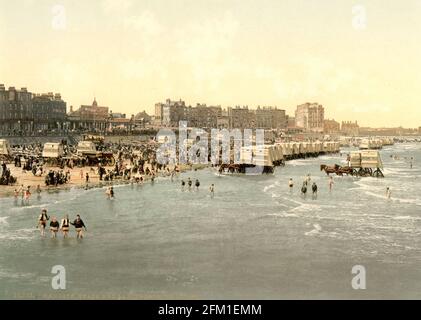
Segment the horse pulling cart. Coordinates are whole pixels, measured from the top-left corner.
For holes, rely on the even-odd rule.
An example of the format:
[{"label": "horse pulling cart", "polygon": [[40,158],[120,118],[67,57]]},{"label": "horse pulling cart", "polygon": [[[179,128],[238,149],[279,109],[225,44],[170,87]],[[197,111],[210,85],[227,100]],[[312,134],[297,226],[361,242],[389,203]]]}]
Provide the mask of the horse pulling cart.
[{"label": "horse pulling cart", "polygon": [[377,150],[361,150],[359,151],[351,152],[348,159],[348,166],[340,166],[336,164],[333,166],[321,165],[321,171],[325,171],[327,175],[334,174],[341,176],[346,175],[366,177],[370,176],[379,178],[380,177],[385,177],[382,171],[383,165],[380,154]]}]

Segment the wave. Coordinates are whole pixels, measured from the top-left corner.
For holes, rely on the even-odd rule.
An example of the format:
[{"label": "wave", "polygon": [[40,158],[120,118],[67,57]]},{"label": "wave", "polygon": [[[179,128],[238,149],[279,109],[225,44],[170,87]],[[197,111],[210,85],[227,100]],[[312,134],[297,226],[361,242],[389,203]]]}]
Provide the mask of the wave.
[{"label": "wave", "polygon": [[28,209],[39,208],[49,208],[47,207],[51,204],[45,203],[41,204],[33,205],[27,205],[23,204],[22,206],[16,207],[11,208],[10,210],[15,211],[19,211]]},{"label": "wave", "polygon": [[313,224],[313,229],[312,230],[305,233],[306,236],[309,236],[318,234],[322,231],[322,227],[319,224],[315,223],[317,224]]},{"label": "wave", "polygon": [[335,205],[324,205],[318,204],[302,203],[301,205],[297,207],[290,210],[290,212],[319,212],[326,208],[337,208],[337,206]]},{"label": "wave", "polygon": [[3,216],[5,217],[0,217],[0,225],[8,225],[7,219],[10,217],[6,216]]},{"label": "wave", "polygon": [[298,166],[306,166],[310,164],[311,162],[308,160],[291,160],[286,162],[287,165]]},{"label": "wave", "polygon": [[300,217],[296,214],[284,212],[281,213],[272,213],[265,215],[268,216],[283,217],[287,218],[296,217]]},{"label": "wave", "polygon": [[0,239],[3,240],[29,240],[33,239],[37,230],[34,228],[23,228],[25,229],[20,229],[14,230],[10,232],[4,232],[0,233]]}]

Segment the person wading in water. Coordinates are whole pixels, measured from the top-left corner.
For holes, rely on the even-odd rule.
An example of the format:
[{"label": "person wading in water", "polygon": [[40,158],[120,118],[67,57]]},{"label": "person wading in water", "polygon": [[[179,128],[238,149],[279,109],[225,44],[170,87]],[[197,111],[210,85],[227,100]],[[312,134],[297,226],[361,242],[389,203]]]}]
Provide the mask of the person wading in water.
[{"label": "person wading in water", "polygon": [[301,190],[302,194],[305,196],[307,192],[307,186],[306,181],[304,182],[303,183]]},{"label": "person wading in water", "polygon": [[50,226],[51,238],[56,238],[58,230],[59,230],[59,222],[55,219],[57,218],[53,216],[52,219],[51,223],[50,221]]},{"label": "person wading in water", "polygon": [[47,210],[45,209],[43,209],[41,214],[40,215],[38,219],[38,226],[40,230],[41,234],[41,236],[45,237],[45,230],[46,224],[49,219],[48,215],[47,214]]},{"label": "person wading in water", "polygon": [[213,199],[215,190],[214,184],[211,184],[210,189],[209,187],[210,194],[211,192],[211,196]]},{"label": "person wading in water", "polygon": [[330,177],[329,182],[329,190],[332,191],[334,182],[333,179],[333,177]]},{"label": "person wading in water", "polygon": [[61,226],[60,228],[63,234],[63,238],[67,238],[69,230],[70,225],[70,221],[69,220],[68,215],[64,215],[66,216],[61,220]]},{"label": "person wading in water", "polygon": [[290,178],[289,181],[288,185],[289,185],[290,192],[292,192],[293,191],[294,183],[292,178]]},{"label": "person wading in water", "polygon": [[387,187],[386,191],[386,195],[387,199],[391,199],[391,191],[390,187]]},{"label": "person wading in water", "polygon": [[313,198],[316,199],[317,197],[318,187],[316,183],[314,182],[312,186]]},{"label": "person wading in water", "polygon": [[80,217],[80,215],[77,215],[77,217],[72,224],[72,221],[71,224],[75,227],[77,235],[78,240],[79,239],[83,238],[83,227],[87,232],[87,229],[83,221]]}]

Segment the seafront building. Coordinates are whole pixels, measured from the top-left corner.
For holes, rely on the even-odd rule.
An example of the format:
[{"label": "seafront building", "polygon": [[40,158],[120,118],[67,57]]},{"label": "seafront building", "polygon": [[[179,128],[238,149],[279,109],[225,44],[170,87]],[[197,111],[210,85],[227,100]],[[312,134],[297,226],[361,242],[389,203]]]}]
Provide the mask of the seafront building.
[{"label": "seafront building", "polygon": [[69,126],[70,130],[93,130],[104,131],[107,129],[107,125],[109,116],[109,108],[106,106],[99,106],[95,98],[92,105],[81,105],[78,110],[73,110],[73,107],[70,107],[70,111],[68,115]]},{"label": "seafront building", "polygon": [[349,121],[343,121],[341,127],[341,132],[343,135],[350,136],[358,136],[359,134],[359,129],[360,129],[357,121],[353,122]]},{"label": "seafront building", "polygon": [[324,120],[324,131],[323,129],[324,134],[336,134],[340,133],[340,123],[334,120],[335,119],[329,120],[331,119],[328,119]]},{"label": "seafront building", "polygon": [[178,101],[167,99],[165,103],[155,103],[155,125],[165,127],[177,127],[180,121],[187,121],[189,127],[198,127],[207,129],[214,128],[219,128],[234,129],[232,128],[244,129],[248,128],[275,129],[285,130],[287,126],[287,120],[285,111],[276,107],[258,107],[255,111],[246,106],[242,106],[228,107],[225,111],[220,105],[216,106],[210,106],[198,103],[195,107],[187,106],[185,102],[181,100]]},{"label": "seafront building", "polygon": [[25,134],[34,132],[45,131],[64,128],[66,121],[66,102],[63,101],[59,93],[35,94],[28,91],[27,88],[16,89],[15,87],[10,87],[6,90],[4,85],[0,83],[0,132],[7,134]]},{"label": "seafront building", "polygon": [[322,133],[324,129],[324,107],[317,103],[308,103],[307,103],[297,106],[295,113],[295,126],[302,128],[306,131],[313,132]]}]

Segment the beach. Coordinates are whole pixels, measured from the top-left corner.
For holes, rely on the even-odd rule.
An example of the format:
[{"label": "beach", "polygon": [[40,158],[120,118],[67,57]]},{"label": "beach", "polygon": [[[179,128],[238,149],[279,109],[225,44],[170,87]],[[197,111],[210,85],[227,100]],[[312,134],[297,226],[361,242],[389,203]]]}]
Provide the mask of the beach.
[{"label": "beach", "polygon": [[[70,171],[70,180],[65,184],[54,186],[46,186],[45,181],[45,173],[50,170],[57,171],[63,170],[61,168],[52,166],[44,166],[44,175],[40,177],[34,175],[29,171],[23,171],[21,167],[16,167],[12,164],[8,164],[8,168],[10,168],[12,175],[17,178],[17,184],[5,186],[0,186],[0,198],[9,197],[14,196],[15,189],[19,190],[22,184],[25,188],[30,185],[31,191],[34,195],[38,184],[42,192],[52,192],[75,188],[95,188],[107,185],[114,185],[131,183],[129,180],[117,179],[113,181],[100,181],[97,167],[93,166],[91,167],[87,166],[81,168],[77,167],[71,168],[65,167],[64,171]],[[181,164],[177,166],[181,172],[188,170],[191,170],[190,165]],[[193,170],[207,167],[207,165],[195,164],[192,167]],[[140,175],[144,178],[144,182],[150,180],[150,176],[146,175]],[[89,184],[86,183],[86,173],[89,173]],[[111,170],[115,167],[107,166],[103,166],[107,170]],[[124,161],[122,164],[129,165],[129,161]]]},{"label": "beach", "polygon": [[[1,199],[0,224],[0,297],[72,299],[92,299],[106,295],[126,299],[185,299],[255,299],[263,297],[270,299],[407,299],[420,298],[421,284],[420,258],[421,254],[421,199],[419,195],[421,171],[417,159],[421,159],[421,153],[418,144],[399,144],[380,150],[384,163],[385,178],[361,177],[334,177],[333,191],[329,192],[328,177],[320,169],[320,163],[342,163],[346,160],[338,155],[288,161],[285,167],[277,167],[273,175],[245,176],[221,176],[212,168],[183,172],[171,182],[171,177],[160,177],[152,184],[115,186],[115,200],[106,200],[105,187],[87,190],[76,188],[55,192],[43,192],[40,198],[32,197],[27,204],[9,197]],[[34,224],[42,208],[59,218],[66,214],[72,219],[79,213],[88,229],[83,240],[76,240],[73,227],[69,239],[42,237]],[[51,269],[55,265],[66,267],[67,285],[65,292],[51,290]],[[367,290],[354,290],[351,285],[352,267],[362,265],[367,269]],[[319,188],[317,197],[303,196],[298,189],[308,173]],[[181,188],[181,181],[190,178],[201,182],[200,190]],[[416,158],[414,168],[410,169],[405,157]],[[287,183],[291,177],[295,183],[294,190],[290,190]],[[386,186],[392,189],[391,199],[386,198]],[[211,196],[208,187],[215,184],[215,195]],[[394,160],[390,155],[398,155],[400,160]]]}]

